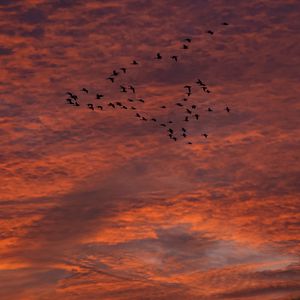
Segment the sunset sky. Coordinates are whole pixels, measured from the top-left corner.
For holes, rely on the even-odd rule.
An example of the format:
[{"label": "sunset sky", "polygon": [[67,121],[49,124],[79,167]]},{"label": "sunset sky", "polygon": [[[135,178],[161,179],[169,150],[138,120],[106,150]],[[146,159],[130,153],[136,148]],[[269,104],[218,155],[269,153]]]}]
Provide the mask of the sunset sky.
[{"label": "sunset sky", "polygon": [[[244,300],[300,300],[300,101],[300,2],[296,0],[160,0],[0,0],[0,131],[1,135],[0,174],[0,300],[209,300],[213,299]],[[184,109],[174,106],[176,102],[197,106],[200,119],[184,123]],[[135,97],[132,92],[120,93],[120,85],[135,87],[137,98],[143,98],[146,103],[129,103],[127,99]],[[149,121],[142,121],[134,116],[137,111],[148,119],[155,117],[161,122],[174,121],[166,128]],[[136,106],[138,111],[107,107],[110,101]],[[66,103],[68,91],[79,96],[79,108]],[[128,73],[117,75],[114,84],[106,79],[112,72],[126,66]],[[206,83],[211,93],[205,93],[195,82],[198,78]],[[175,129],[178,141],[171,140],[166,132],[169,126]],[[192,85],[192,94],[185,103],[185,85]],[[87,109],[87,103],[104,106],[104,111]],[[188,138],[179,137],[180,127],[188,127]],[[185,38],[193,39],[187,50],[181,49]],[[96,93],[104,94],[104,99],[95,100]],[[154,59],[158,52],[163,56],[161,60]],[[178,56],[178,63],[171,59],[172,54]],[[80,91],[84,87],[90,90],[88,94]],[[140,62],[136,67],[130,63],[134,60]]]}]

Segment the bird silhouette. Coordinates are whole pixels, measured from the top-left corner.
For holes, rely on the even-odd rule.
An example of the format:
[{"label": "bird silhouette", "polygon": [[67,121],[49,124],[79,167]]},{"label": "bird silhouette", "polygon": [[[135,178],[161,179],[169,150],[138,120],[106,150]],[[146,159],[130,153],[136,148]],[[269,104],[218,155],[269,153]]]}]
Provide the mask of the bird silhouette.
[{"label": "bird silhouette", "polygon": [[114,82],[114,78],[112,77],[108,77],[107,80],[109,80],[113,83]]},{"label": "bird silhouette", "polygon": [[187,142],[187,144],[192,144],[192,142]]},{"label": "bird silhouette", "polygon": [[192,114],[192,111],[188,109],[186,109],[187,113]]},{"label": "bird silhouette", "polygon": [[96,107],[99,108],[101,110],[103,110],[103,107],[99,105]]},{"label": "bird silhouette", "polygon": [[71,97],[74,95],[70,92],[66,92],[66,94],[67,94]]},{"label": "bird silhouette", "polygon": [[164,109],[167,107],[163,105],[163,106],[160,107]]},{"label": "bird silhouette", "polygon": [[192,109],[196,109],[196,105],[192,105],[191,107]]},{"label": "bird silhouette", "polygon": [[124,109],[129,109],[124,105],[122,105],[123,110]]},{"label": "bird silhouette", "polygon": [[131,107],[132,110],[136,110],[136,108],[132,106]]},{"label": "bird silhouette", "polygon": [[134,99],[128,98],[129,103],[130,102],[134,102]]},{"label": "bird silhouette", "polygon": [[81,91],[88,93],[88,90],[86,88],[82,88]]},{"label": "bird silhouette", "polygon": [[199,78],[196,82],[196,84],[200,85],[201,86],[206,86],[206,84],[204,84]]},{"label": "bird silhouette", "polygon": [[81,105],[76,101],[75,102],[74,106],[78,106],[77,107]]},{"label": "bird silhouette", "polygon": [[160,59],[158,60],[162,59],[162,57],[160,53],[157,53],[156,55],[156,59]]},{"label": "bird silhouette", "polygon": [[205,133],[203,134],[202,134],[205,138],[209,137],[207,136],[209,135]]},{"label": "bird silhouette", "polygon": [[172,124],[174,122],[172,121],[168,121],[169,124]]},{"label": "bird silhouette", "polygon": [[133,60],[131,64],[134,65],[138,65],[138,62],[135,60]]},{"label": "bird silhouette", "polygon": [[199,120],[199,116],[200,115],[196,114],[195,115],[196,120]]},{"label": "bird silhouette", "polygon": [[214,111],[209,107],[208,110],[210,112]]},{"label": "bird silhouette", "polygon": [[184,128],[181,129],[183,130],[181,131],[186,132],[186,129]]},{"label": "bird silhouette", "polygon": [[189,100],[186,98],[181,99],[184,101],[185,101]]},{"label": "bird silhouette", "polygon": [[120,84],[120,88],[121,90],[119,91],[123,92],[127,92],[125,87],[121,85]]},{"label": "bird silhouette", "polygon": [[191,43],[192,39],[191,41],[191,38],[187,38],[183,41],[189,42],[187,43]]},{"label": "bird silhouette", "polygon": [[122,70],[124,74],[126,73],[127,69],[123,67],[119,69]]},{"label": "bird silhouette", "polygon": [[146,102],[141,98],[137,100],[141,102],[143,103]]},{"label": "bird silhouette", "polygon": [[186,134],[186,133],[183,133],[182,135],[185,139],[187,135]]},{"label": "bird silhouette", "polygon": [[122,103],[120,102],[116,102],[116,105],[121,107],[122,105]]},{"label": "bird silhouette", "polygon": [[115,105],[114,104],[110,102],[108,105],[108,106],[112,106],[110,107],[115,108]]},{"label": "bird silhouette", "polygon": [[94,110],[94,108],[93,104],[89,104],[91,103],[87,104],[87,105],[89,109]]},{"label": "bird silhouette", "polygon": [[210,30],[209,30],[206,32],[212,35],[214,34],[214,32]]},{"label": "bird silhouette", "polygon": [[159,124],[161,125],[159,126],[166,127],[166,124],[162,123],[163,124]]},{"label": "bird silhouette", "polygon": [[140,117],[139,118],[141,117],[139,113],[136,113],[136,117]]},{"label": "bird silhouette", "polygon": [[135,89],[131,84],[129,87],[130,91],[131,89],[133,93],[135,93]]},{"label": "bird silhouette", "polygon": [[228,106],[224,109],[229,113],[230,112],[230,108]]},{"label": "bird silhouette", "polygon": [[182,107],[184,105],[181,103],[176,103],[176,105]]},{"label": "bird silhouette", "polygon": [[173,140],[176,141],[177,141],[177,138],[176,137],[172,137]]},{"label": "bird silhouette", "polygon": [[176,61],[177,63],[178,59],[178,56],[172,55],[174,56],[169,57],[172,59]]},{"label": "bird silhouette", "polygon": [[143,122],[144,121],[146,121],[148,120],[144,117],[142,117]]},{"label": "bird silhouette", "polygon": [[169,132],[172,134],[174,133],[173,129],[169,128],[168,131]]},{"label": "bird silhouette", "polygon": [[189,47],[185,44],[183,44],[182,49],[188,49]]},{"label": "bird silhouette", "polygon": [[226,22],[223,22],[222,25],[226,25],[224,26],[230,25]]},{"label": "bird silhouette", "polygon": [[100,94],[96,94],[96,99],[100,99],[104,97],[104,95]]},{"label": "bird silhouette", "polygon": [[119,73],[115,70],[114,69],[111,76],[117,76]]},{"label": "bird silhouette", "polygon": [[151,121],[157,122],[157,119],[153,118],[152,117]]},{"label": "bird silhouette", "polygon": [[186,116],[184,121],[186,122],[190,121],[189,120],[188,116]]}]

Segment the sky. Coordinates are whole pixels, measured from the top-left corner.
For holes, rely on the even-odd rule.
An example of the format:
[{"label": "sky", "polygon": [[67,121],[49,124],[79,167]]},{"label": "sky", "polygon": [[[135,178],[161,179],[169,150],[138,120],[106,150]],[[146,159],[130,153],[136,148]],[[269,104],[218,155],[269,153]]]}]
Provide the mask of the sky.
[{"label": "sky", "polygon": [[[295,0],[260,1],[212,0],[117,0],[13,0],[0,0],[0,131],[1,137],[0,172],[0,298],[4,300],[94,300],[180,300],[217,299],[240,300],[300,300],[300,222],[299,171],[300,121],[299,86],[300,64],[299,58],[300,2]],[[167,129],[152,122],[139,120],[132,109],[113,109],[106,106],[109,101],[121,101],[129,106],[134,104],[147,119],[154,117],[165,123],[173,119],[177,137],[182,126],[188,127],[188,137],[174,141],[167,136]],[[182,108],[174,106],[179,100],[186,105],[196,104],[200,119],[184,123]],[[79,96],[80,107],[75,107],[66,103],[67,91]],[[126,66],[128,73],[117,75],[114,84],[106,79],[112,72]],[[120,93],[119,85],[134,85],[136,93]],[[212,93],[205,93],[195,82],[198,78],[205,82]],[[184,103],[185,85],[191,85],[193,94]],[[87,103],[104,106],[104,111],[87,109]],[[129,103],[127,97],[143,98],[146,103]],[[193,39],[187,50],[181,49],[185,38]],[[104,99],[95,100],[96,93],[104,94]],[[170,59],[171,55],[178,55],[178,63]],[[158,51],[162,56],[161,60],[154,59]],[[80,91],[84,87],[90,90],[88,94]],[[135,58],[140,65],[130,65]]]}]

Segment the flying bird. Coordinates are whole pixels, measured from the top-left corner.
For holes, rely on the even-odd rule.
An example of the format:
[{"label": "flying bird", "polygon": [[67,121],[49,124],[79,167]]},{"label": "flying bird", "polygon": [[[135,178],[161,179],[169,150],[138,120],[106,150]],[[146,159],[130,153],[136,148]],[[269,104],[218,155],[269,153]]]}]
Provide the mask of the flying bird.
[{"label": "flying bird", "polygon": [[230,25],[226,22],[223,22],[222,25],[226,25],[224,26]]},{"label": "flying bird", "polygon": [[139,118],[141,117],[139,113],[136,113],[136,117],[140,117]]},{"label": "flying bird", "polygon": [[144,117],[142,117],[143,122],[144,121],[146,121],[148,120]]},{"label": "flying bird", "polygon": [[186,109],[187,113],[192,114],[192,111],[188,109]]},{"label": "flying bird", "polygon": [[114,78],[112,77],[108,77],[107,80],[111,80],[112,84],[114,82]]},{"label": "flying bird", "polygon": [[127,92],[125,87],[121,85],[120,86],[121,92]]},{"label": "flying bird", "polygon": [[184,105],[181,103],[176,103],[176,105],[182,107]]},{"label": "flying bird", "polygon": [[160,126],[165,127],[166,127],[166,124],[162,124],[164,123],[160,124]]},{"label": "flying bird", "polygon": [[181,129],[183,130],[181,131],[186,132],[186,129],[184,128]]},{"label": "flying bird", "polygon": [[191,38],[187,38],[183,41],[189,42],[187,43],[191,43],[192,39],[191,41]]},{"label": "flying bird", "polygon": [[153,118],[152,117],[151,121],[157,122],[157,119]]},{"label": "flying bird", "polygon": [[110,102],[108,105],[108,106],[112,106],[110,107],[115,108],[115,105],[114,104]]},{"label": "flying bird", "polygon": [[172,134],[174,133],[173,129],[169,128],[168,131],[169,132]]},{"label": "flying bird", "polygon": [[214,111],[209,107],[208,110],[210,112]]},{"label": "flying bird", "polygon": [[74,105],[74,101],[73,103],[72,99],[69,98],[65,100],[69,103],[68,104]]},{"label": "flying bird", "polygon": [[229,113],[230,112],[230,108],[228,106],[224,109]]},{"label": "flying bird", "polygon": [[133,93],[135,93],[135,89],[131,84],[129,87],[130,91],[131,89]]},{"label": "flying bird", "polygon": [[119,73],[115,70],[114,69],[111,76],[117,76]]},{"label": "flying bird", "polygon": [[104,95],[100,94],[96,94],[96,99],[100,99],[104,97]]},{"label": "flying bird", "polygon": [[88,108],[92,110],[94,110],[94,108],[93,104],[87,104]]},{"label": "flying bird", "polygon": [[101,110],[103,110],[103,107],[99,105],[96,107],[99,108]]},{"label": "flying bird", "polygon": [[125,75],[127,69],[123,67],[119,69],[122,70]]},{"label": "flying bird", "polygon": [[192,142],[188,142],[187,144],[192,144]]},{"label": "flying bird", "polygon": [[116,102],[116,106],[117,105],[121,107],[122,105],[122,103],[120,102]]},{"label": "flying bird", "polygon": [[206,32],[212,35],[214,34],[214,32],[210,30],[209,30]]},{"label": "flying bird", "polygon": [[163,106],[160,107],[164,109],[167,107],[163,105]]},{"label": "flying bird", "polygon": [[205,138],[209,137],[207,136],[209,135],[205,133],[203,134],[202,134]]},{"label": "flying bird", "polygon": [[80,105],[76,100],[74,106],[80,106]]},{"label": "flying bird", "polygon": [[131,64],[134,65],[138,65],[138,62],[135,60],[133,60]]},{"label": "flying bird", "polygon": [[182,49],[188,49],[188,46],[185,44],[183,44]]},{"label": "flying bird", "polygon": [[190,121],[189,120],[188,116],[186,116],[184,121],[186,122]]},{"label": "flying bird", "polygon": [[182,135],[185,139],[187,135],[186,134],[186,133],[183,133]]},{"label": "flying bird", "polygon": [[196,105],[192,105],[191,109],[192,107],[192,109],[196,109]]},{"label": "flying bird", "polygon": [[143,103],[146,102],[141,98],[137,100],[141,102]]},{"label": "flying bird", "polygon": [[156,59],[162,59],[162,57],[160,53],[157,53],[156,55]]},{"label": "flying bird", "polygon": [[185,101],[189,100],[186,98],[181,99],[184,101]]},{"label": "flying bird", "polygon": [[176,61],[177,62],[178,61],[178,57],[174,55],[170,57],[172,59]]},{"label": "flying bird", "polygon": [[130,102],[134,102],[134,99],[128,98],[129,103]]},{"label": "flying bird", "polygon": [[196,84],[200,85],[201,86],[206,86],[206,84],[204,84],[199,78],[196,82]]},{"label": "flying bird", "polygon": [[124,105],[122,105],[123,110],[124,109],[129,109]]},{"label": "flying bird", "polygon": [[136,108],[132,106],[131,107],[132,110],[136,110]]},{"label": "flying bird", "polygon": [[86,88],[82,88],[81,91],[88,93],[88,90]]},{"label": "flying bird", "polygon": [[199,115],[197,114],[195,114],[196,121],[197,120],[199,119]]}]

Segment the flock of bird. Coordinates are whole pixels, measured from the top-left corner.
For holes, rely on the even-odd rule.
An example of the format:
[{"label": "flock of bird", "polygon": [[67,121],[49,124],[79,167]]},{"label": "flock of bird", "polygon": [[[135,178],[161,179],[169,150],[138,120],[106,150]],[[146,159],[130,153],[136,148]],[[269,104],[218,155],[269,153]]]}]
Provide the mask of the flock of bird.
[{"label": "flock of bird", "polygon": [[[97,100],[102,100],[101,104],[88,103],[86,104],[87,108],[93,111],[98,110],[104,111],[106,106],[111,109],[115,109],[119,108],[127,110],[129,109],[135,111],[135,117],[143,121],[147,121],[155,123],[159,126],[166,129],[168,137],[176,142],[181,136],[185,141],[188,136],[187,126],[180,126],[180,128],[175,135],[174,123],[172,120],[163,122],[155,117],[148,117],[142,112],[140,110],[137,103],[145,103],[145,99],[136,97],[136,88],[132,85],[125,86],[124,84],[119,86],[119,93],[131,93],[134,97],[127,98],[128,104],[125,104],[119,101],[106,103],[101,99],[106,98],[103,94],[96,93],[95,98]],[[192,85],[184,85],[185,95],[181,102],[179,101],[173,104],[181,108],[185,114],[182,121],[187,123],[193,119],[197,121],[201,118],[198,112],[197,114],[197,105],[194,104],[190,106],[187,105],[189,98],[193,94],[193,89]],[[117,70],[113,70],[111,74],[106,79],[115,85],[117,79],[121,74],[126,75],[129,69],[125,67],[121,67]],[[80,106],[79,97],[75,94],[69,91],[65,93],[69,96],[65,101],[69,104],[76,107]],[[200,79],[194,82],[201,88],[204,93],[209,94],[211,91],[206,84]],[[180,48],[184,50],[187,50],[192,42],[192,38],[185,38]],[[177,63],[179,59],[179,55],[171,55],[169,58]],[[159,51],[153,59],[162,60],[163,57]],[[136,66],[140,65],[140,62],[133,60],[130,65]],[[89,90],[86,88],[82,88],[81,93],[89,94]],[[213,35],[215,33],[211,30],[207,30],[207,34]],[[202,133],[203,138],[208,138],[208,133]],[[209,112],[213,112],[212,108],[208,106],[207,111]],[[160,109],[166,109],[167,105],[161,105]],[[225,109],[229,114],[230,108],[226,105]],[[225,22],[221,25],[228,26],[229,24]],[[192,141],[187,141],[187,144],[192,144]]]}]

